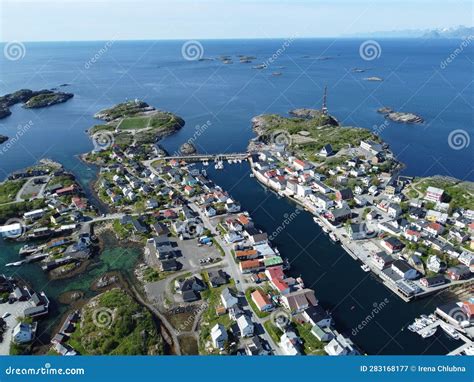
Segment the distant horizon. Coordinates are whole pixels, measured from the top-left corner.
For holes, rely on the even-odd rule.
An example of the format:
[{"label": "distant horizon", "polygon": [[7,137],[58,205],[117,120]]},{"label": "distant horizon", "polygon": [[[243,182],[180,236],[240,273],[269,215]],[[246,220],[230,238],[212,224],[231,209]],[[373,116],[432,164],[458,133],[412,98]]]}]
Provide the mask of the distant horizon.
[{"label": "distant horizon", "polygon": [[[314,36],[295,37],[287,36],[265,37],[234,37],[212,38],[140,38],[118,39],[100,39],[78,40],[40,40],[20,41],[25,44],[58,43],[75,43],[98,42],[106,42],[110,41],[119,42],[151,42],[156,41],[183,42],[192,40],[205,41],[218,41],[267,40],[284,40],[288,39],[299,40],[356,40],[367,39],[368,31],[367,35],[353,36],[326,36],[322,37]],[[376,38],[380,40],[426,40],[428,39],[433,41],[456,40],[460,38],[447,38],[443,37],[438,39],[428,38],[421,36],[383,36],[371,35],[370,38]],[[0,40],[0,44],[6,44],[15,40]]]},{"label": "distant horizon", "polygon": [[202,0],[198,2],[191,0],[63,0],[59,2],[52,0],[0,0],[0,41],[45,42],[99,41],[218,40],[300,38],[342,38],[364,36],[390,32],[422,31],[457,27],[461,25],[473,26],[473,3],[468,0],[361,0],[248,0],[242,1],[220,0]]}]

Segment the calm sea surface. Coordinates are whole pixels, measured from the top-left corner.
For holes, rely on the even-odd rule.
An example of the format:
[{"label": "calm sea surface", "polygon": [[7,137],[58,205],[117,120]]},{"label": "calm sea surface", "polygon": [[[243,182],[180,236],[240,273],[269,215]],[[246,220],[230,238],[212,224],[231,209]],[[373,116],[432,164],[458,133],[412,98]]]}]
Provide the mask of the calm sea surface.
[{"label": "calm sea surface", "polygon": [[[14,138],[20,126],[31,126],[9,149],[0,153],[0,180],[12,171],[32,164],[44,156],[58,160],[77,175],[84,187],[95,177],[95,170],[79,162],[76,156],[91,149],[92,145],[84,131],[96,122],[92,117],[96,111],[125,100],[139,98],[158,108],[174,112],[185,119],[187,125],[179,132],[161,143],[171,153],[192,136],[200,152],[236,152],[245,150],[249,139],[254,137],[249,119],[261,113],[285,113],[296,107],[321,107],[323,86],[328,85],[328,110],[344,124],[376,129],[407,167],[405,174],[421,176],[441,174],[474,181],[472,144],[457,151],[450,147],[448,136],[454,130],[461,129],[471,138],[473,134],[473,47],[469,46],[442,70],[441,64],[459,47],[460,41],[440,40],[380,40],[380,57],[371,61],[363,60],[359,54],[360,40],[293,40],[266,70],[251,69],[283,48],[283,40],[235,40],[231,41],[201,41],[204,59],[223,55],[232,56],[234,64],[224,65],[218,60],[188,61],[180,53],[183,42],[173,41],[54,43],[26,43],[26,56],[17,62],[0,57],[0,95],[24,88],[37,89],[57,87],[65,83],[71,85],[60,89],[75,93],[74,99],[47,109],[25,110],[18,105],[12,108],[13,115],[0,121],[0,133]],[[302,212],[273,240],[283,254],[292,261],[292,273],[303,277],[307,285],[315,290],[322,304],[331,310],[341,331],[349,333],[372,311],[373,305],[388,298],[389,303],[353,340],[370,354],[444,354],[457,345],[441,333],[425,340],[404,329],[418,314],[431,312],[440,299],[428,299],[406,304],[393,295],[337,246],[330,243],[307,213]],[[249,177],[247,164],[227,166],[222,172],[209,171],[209,175],[230,192],[253,214],[258,225],[270,233],[275,231],[285,217],[295,211],[295,206],[265,190]],[[105,270],[130,270],[138,254],[116,261],[116,249],[110,248],[98,261],[93,270],[79,280],[48,282],[36,264],[14,269],[0,269],[9,275],[15,272],[54,298],[66,290],[87,290],[92,280]],[[426,121],[421,125],[388,124],[375,110],[382,106],[420,114]],[[0,242],[0,265],[17,260],[18,246]],[[238,54],[257,56],[253,63],[240,64]],[[364,81],[369,76],[382,77],[384,82]],[[354,68],[368,69],[363,73],[352,72]],[[206,126],[198,135],[195,126]],[[65,307],[57,304],[57,312],[65,311]],[[272,76],[271,72],[281,72],[282,76]]]}]

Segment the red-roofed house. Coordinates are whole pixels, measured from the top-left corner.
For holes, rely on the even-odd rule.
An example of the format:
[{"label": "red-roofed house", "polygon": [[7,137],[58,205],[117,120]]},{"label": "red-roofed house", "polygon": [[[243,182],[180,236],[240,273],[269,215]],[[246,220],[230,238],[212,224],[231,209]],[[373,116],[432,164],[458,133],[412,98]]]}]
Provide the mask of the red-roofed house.
[{"label": "red-roofed house", "polygon": [[252,292],[251,296],[252,300],[260,311],[264,312],[267,311],[267,312],[272,310],[273,309],[273,305],[267,294],[266,294],[259,289],[258,289],[253,292]]},{"label": "red-roofed house", "polygon": [[73,185],[66,187],[60,189],[56,191],[56,193],[58,196],[67,195],[75,192],[76,188],[76,185],[73,184]]},{"label": "red-roofed house", "polygon": [[444,231],[444,226],[439,223],[435,222],[431,222],[428,226],[423,229],[429,234],[434,236],[441,235]]},{"label": "red-roofed house", "polygon": [[244,273],[256,272],[264,268],[264,263],[259,260],[247,260],[239,263],[239,267],[241,272]]},{"label": "red-roofed house", "polygon": [[257,258],[258,257],[258,253],[257,250],[251,249],[247,250],[245,250],[235,251],[235,258],[240,261],[248,260]]},{"label": "red-roofed house", "polygon": [[278,279],[283,279],[286,277],[283,270],[282,266],[275,266],[277,267],[272,267],[265,270],[265,273],[269,280]]},{"label": "red-roofed house", "polygon": [[300,171],[309,169],[311,167],[310,164],[306,162],[299,159],[295,159],[293,162],[293,165],[295,169],[300,170]]},{"label": "red-roofed house", "polygon": [[87,207],[87,203],[83,198],[77,197],[73,197],[72,200],[72,202],[76,209],[81,210],[85,210]]}]

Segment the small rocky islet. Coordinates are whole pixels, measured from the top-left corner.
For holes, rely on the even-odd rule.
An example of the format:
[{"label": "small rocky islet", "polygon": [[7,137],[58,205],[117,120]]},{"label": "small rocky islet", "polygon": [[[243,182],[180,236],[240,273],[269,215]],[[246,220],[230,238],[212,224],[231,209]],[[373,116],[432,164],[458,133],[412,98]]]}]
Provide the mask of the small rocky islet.
[{"label": "small rocky islet", "polygon": [[11,113],[10,107],[16,105],[14,104],[23,103],[23,108],[33,109],[46,107],[65,102],[72,98],[75,94],[44,89],[38,91],[34,91],[30,89],[22,89],[12,93],[10,93],[0,97],[0,119],[8,117]]},{"label": "small rocky islet", "polygon": [[423,123],[424,119],[420,116],[414,113],[408,112],[398,112],[389,107],[382,107],[377,110],[378,113],[385,115],[385,118],[389,119],[395,122],[404,123],[414,124]]}]

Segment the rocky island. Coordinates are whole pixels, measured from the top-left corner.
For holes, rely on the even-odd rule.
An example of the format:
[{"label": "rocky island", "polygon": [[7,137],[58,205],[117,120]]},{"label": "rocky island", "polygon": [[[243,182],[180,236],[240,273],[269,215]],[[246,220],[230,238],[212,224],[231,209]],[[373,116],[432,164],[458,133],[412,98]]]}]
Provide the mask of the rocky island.
[{"label": "rocky island", "polygon": [[29,99],[24,105],[25,108],[41,108],[51,106],[57,104],[66,102],[74,96],[72,93],[59,92],[47,91],[42,91],[43,93],[35,95]]},{"label": "rocky island", "polygon": [[0,144],[1,144],[7,141],[8,139],[8,137],[1,135],[0,136]]},{"label": "rocky island", "polygon": [[389,119],[395,122],[404,123],[412,123],[410,124],[419,123],[423,123],[424,119],[420,116],[414,113],[406,112],[397,112],[392,109],[389,107],[382,107],[377,110],[377,112],[381,114],[385,114],[385,118]]},{"label": "rocky island", "polygon": [[191,155],[196,153],[197,152],[196,148],[193,144],[189,142],[185,142],[185,143],[181,145],[179,150],[181,154],[187,155]]},{"label": "rocky island", "polygon": [[384,81],[383,80],[381,77],[373,76],[369,77],[364,78],[365,81],[380,82]]},{"label": "rocky island", "polygon": [[42,89],[44,90],[35,91],[28,89],[22,89],[15,92],[0,97],[0,119],[4,118],[11,115],[10,107],[19,103],[23,103],[25,108],[39,108],[46,107],[65,102],[74,96],[72,93],[58,92],[52,90]]},{"label": "rocky island", "polygon": [[110,108],[105,109],[98,112],[93,117],[105,121],[106,123],[93,126],[88,130],[88,134],[92,136],[96,149],[94,153],[81,156],[86,162],[102,163],[100,151],[105,153],[115,145],[124,150],[132,155],[145,155],[152,152],[157,156],[162,150],[156,143],[164,137],[173,134],[184,126],[185,122],[182,118],[172,113],[156,109],[145,102],[139,100],[135,100],[118,104]]}]

